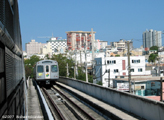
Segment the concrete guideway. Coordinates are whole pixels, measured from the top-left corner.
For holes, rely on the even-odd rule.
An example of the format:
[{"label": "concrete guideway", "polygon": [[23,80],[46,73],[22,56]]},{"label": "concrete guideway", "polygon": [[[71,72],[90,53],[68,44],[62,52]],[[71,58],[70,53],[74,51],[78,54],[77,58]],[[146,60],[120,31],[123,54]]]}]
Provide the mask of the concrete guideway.
[{"label": "concrete guideway", "polygon": [[[108,88],[100,86],[101,85],[94,84],[87,82],[71,78],[64,77],[60,77],[60,78],[58,81],[58,82],[63,83],[74,88],[83,92],[87,94],[108,104],[120,109],[120,110],[125,111],[130,114],[135,115],[141,118],[141,119],[156,120],[163,120],[164,116],[164,103],[159,101],[152,100],[144,97],[135,95],[130,93],[120,91],[112,89],[113,88]],[[92,102],[89,103],[92,104]]]},{"label": "concrete guideway", "polygon": [[53,86],[52,89],[53,91],[54,89],[54,92],[59,94],[62,100],[64,101],[66,102],[64,102],[67,107],[68,108],[70,109],[71,107],[71,112],[75,115],[77,119],[82,119],[86,120],[84,119],[95,120],[105,120],[105,118],[103,117],[92,109],[88,107],[88,106],[83,103],[85,102],[80,100],[80,102],[78,98],[77,100],[77,97],[71,94],[70,93],[70,92],[65,89],[62,88],[57,84]]},{"label": "concrete guideway", "polygon": [[103,110],[106,116],[111,117],[113,119],[120,119],[133,120],[137,120],[140,118],[135,117],[131,115],[130,115],[122,110],[120,110],[114,107],[99,100],[84,93],[78,90],[68,86],[58,82],[56,83],[63,87],[74,93],[84,99],[88,101],[88,103],[91,103],[89,104],[95,106],[102,111]]},{"label": "concrete guideway", "polygon": [[[40,88],[34,80],[30,79],[28,82],[29,87],[28,92],[28,102],[27,100],[28,106],[28,116],[27,118],[34,119],[45,120],[43,119],[50,120],[54,120],[54,119],[50,110],[44,97],[40,89]],[[31,100],[32,99],[34,100]]]},{"label": "concrete guideway", "polygon": [[38,95],[33,82],[32,79],[29,79],[28,84],[28,97],[27,95],[28,99],[28,116],[26,116],[28,120],[29,119],[35,119],[44,120],[44,118],[41,108],[39,100]]}]

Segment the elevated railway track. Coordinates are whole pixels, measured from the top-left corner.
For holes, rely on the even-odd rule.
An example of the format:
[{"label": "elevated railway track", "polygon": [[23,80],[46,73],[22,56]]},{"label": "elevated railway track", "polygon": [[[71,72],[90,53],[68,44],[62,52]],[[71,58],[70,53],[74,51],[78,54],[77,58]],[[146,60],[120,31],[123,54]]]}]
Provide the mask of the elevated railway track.
[{"label": "elevated railway track", "polygon": [[[90,120],[101,119],[101,120],[105,119],[100,115],[98,114],[90,108],[81,102],[79,101],[67,92],[59,87],[60,86],[55,85],[48,89],[42,87],[41,89],[44,95],[49,106],[54,117],[54,119],[72,120],[73,119],[82,120],[86,119]],[[108,119],[110,119],[109,117]]]}]

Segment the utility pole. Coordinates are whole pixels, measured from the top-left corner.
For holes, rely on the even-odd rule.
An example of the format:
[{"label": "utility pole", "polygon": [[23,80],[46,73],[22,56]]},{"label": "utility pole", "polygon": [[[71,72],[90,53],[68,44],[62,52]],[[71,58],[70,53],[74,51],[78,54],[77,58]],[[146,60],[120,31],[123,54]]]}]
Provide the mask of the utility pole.
[{"label": "utility pole", "polygon": [[85,66],[86,78],[86,82],[88,82],[88,78],[87,67],[87,54],[86,47],[87,49],[85,38],[84,36],[85,46]]},{"label": "utility pole", "polygon": [[102,79],[102,66],[100,69],[100,80],[103,86]]},{"label": "utility pole", "polygon": [[128,75],[129,87],[129,91],[131,94],[131,72],[130,59],[130,50],[129,43],[130,45],[129,41],[127,42],[128,48]]},{"label": "utility pole", "polygon": [[159,56],[158,65],[158,73],[160,77],[160,58]]},{"label": "utility pole", "polygon": [[76,48],[75,50],[75,60],[74,73],[74,77],[76,80]]},{"label": "utility pole", "polygon": [[108,69],[108,87],[110,87],[110,69]]},{"label": "utility pole", "polygon": [[81,52],[81,48],[80,50],[80,65],[82,68],[82,61]]},{"label": "utility pole", "polygon": [[133,94],[135,94],[135,80],[133,78]]},{"label": "utility pole", "polygon": [[76,69],[74,65],[74,77],[76,80]]},{"label": "utility pole", "polygon": [[93,28],[91,28],[91,34],[92,46],[92,73],[94,76],[94,43],[93,32]]},{"label": "utility pole", "polygon": [[161,86],[161,90],[160,101],[163,102],[163,86],[162,77],[160,77]]},{"label": "utility pole", "polygon": [[68,78],[69,75],[68,66],[68,62],[67,65],[67,73],[66,74]]}]

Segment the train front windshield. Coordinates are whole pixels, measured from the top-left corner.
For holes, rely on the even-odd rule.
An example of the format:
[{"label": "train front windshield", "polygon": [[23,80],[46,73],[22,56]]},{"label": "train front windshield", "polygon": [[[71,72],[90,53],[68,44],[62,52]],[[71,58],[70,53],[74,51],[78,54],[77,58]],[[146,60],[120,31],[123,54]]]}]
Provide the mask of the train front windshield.
[{"label": "train front windshield", "polygon": [[57,66],[58,65],[52,65],[51,68],[52,73],[53,72],[57,72],[58,71]]},{"label": "train front windshield", "polygon": [[43,66],[37,66],[37,71],[38,73],[42,73],[43,71]]}]

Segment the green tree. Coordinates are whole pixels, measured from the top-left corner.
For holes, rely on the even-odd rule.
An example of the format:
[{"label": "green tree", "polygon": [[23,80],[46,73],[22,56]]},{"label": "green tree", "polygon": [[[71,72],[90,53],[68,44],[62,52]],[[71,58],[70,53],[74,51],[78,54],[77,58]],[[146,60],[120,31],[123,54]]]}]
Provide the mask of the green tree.
[{"label": "green tree", "polygon": [[34,67],[35,64],[39,61],[40,61],[40,58],[38,56],[34,55],[30,57],[30,62],[32,67]]},{"label": "green tree", "polygon": [[[85,68],[81,67],[78,67],[78,76],[75,77],[78,79],[84,81],[86,81],[86,73],[82,70]],[[88,74],[88,82],[93,83],[93,76]]]},{"label": "green tree", "polygon": [[117,54],[116,56],[115,54],[115,57],[119,57],[121,56]]},{"label": "green tree", "polygon": [[24,60],[25,70],[26,77],[31,76],[29,77],[33,77],[33,70],[35,65],[39,60],[40,62],[40,58],[38,56],[34,55],[29,58],[31,59],[28,59]]},{"label": "green tree", "polygon": [[158,48],[160,47],[156,46],[152,46],[151,48],[150,46],[150,50],[156,50],[158,54]]},{"label": "green tree", "polygon": [[[57,54],[59,55],[53,55],[51,59],[54,60],[56,60],[58,62],[59,68],[59,76],[67,76],[66,73],[66,66],[68,62],[68,64],[69,76],[67,77],[73,78],[74,76],[74,71],[75,63],[73,59],[72,59],[70,55],[69,60],[65,55],[61,54]],[[86,75],[84,71],[84,68],[83,67],[79,67],[77,64],[78,74],[76,77],[76,79],[84,81],[86,81]],[[93,79],[92,75],[89,75],[88,73],[88,81],[91,83],[93,83]]]},{"label": "green tree", "polygon": [[100,81],[97,82],[98,85],[102,85],[102,82]]},{"label": "green tree", "polygon": [[46,59],[50,59],[49,55],[47,53],[45,56]]},{"label": "green tree", "polygon": [[88,75],[88,81],[91,83],[93,83],[93,75]]},{"label": "green tree", "polygon": [[86,74],[84,72],[82,67],[78,67],[78,76],[75,77],[78,79],[84,81],[86,81]]},{"label": "green tree", "polygon": [[149,62],[155,62],[156,58],[157,60],[158,54],[153,54],[153,53],[149,55],[148,63]]},{"label": "green tree", "polygon": [[58,62],[59,68],[59,75],[62,76],[66,76],[66,66],[68,62],[68,67],[69,71],[70,75],[69,73],[69,77],[73,77],[74,75],[74,69],[73,69],[75,64],[74,63],[72,59],[67,59],[67,57],[63,56],[65,55],[59,54],[57,55],[53,55],[51,59],[54,60],[56,60]]}]

